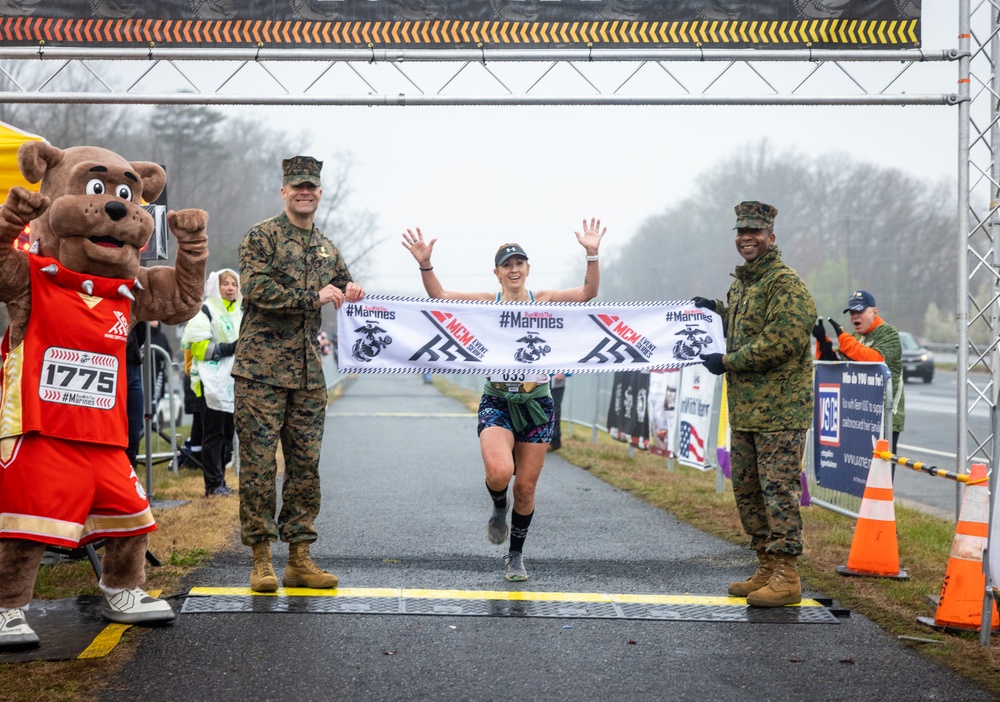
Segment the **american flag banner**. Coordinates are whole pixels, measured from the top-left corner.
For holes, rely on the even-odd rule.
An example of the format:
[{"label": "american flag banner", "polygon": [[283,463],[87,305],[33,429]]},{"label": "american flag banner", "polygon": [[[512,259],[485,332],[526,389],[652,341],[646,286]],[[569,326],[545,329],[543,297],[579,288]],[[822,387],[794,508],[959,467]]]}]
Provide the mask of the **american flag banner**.
[{"label": "american flag banner", "polygon": [[699,463],[704,463],[705,455],[705,442],[692,424],[686,421],[682,421],[680,427],[679,441],[680,443],[680,457],[693,460]]},{"label": "american flag banner", "polygon": [[713,417],[717,401],[715,395],[721,379],[713,375],[703,366],[690,366],[682,369],[677,402],[677,442],[676,449],[679,463],[703,470],[711,470],[717,458],[715,454]]}]

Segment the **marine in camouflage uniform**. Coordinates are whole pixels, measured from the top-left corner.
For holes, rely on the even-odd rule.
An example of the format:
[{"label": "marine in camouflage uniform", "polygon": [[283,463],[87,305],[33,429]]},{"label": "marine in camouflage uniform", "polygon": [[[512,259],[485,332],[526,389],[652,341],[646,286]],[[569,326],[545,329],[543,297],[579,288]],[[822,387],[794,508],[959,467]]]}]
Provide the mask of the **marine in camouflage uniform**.
[{"label": "marine in camouflage uniform", "polygon": [[[322,305],[331,301],[336,305],[363,292],[353,281],[338,249],[312,223],[322,192],[319,188],[321,161],[301,156],[283,161],[285,211],[250,228],[239,248],[244,315],[235,358],[235,425],[239,440],[241,541],[254,550],[254,568],[251,575],[251,589],[269,591],[278,588],[271,564],[270,543],[278,539],[290,543],[290,561],[305,548],[304,570],[299,575],[285,568],[284,586],[331,587],[337,584],[336,576],[320,571],[309,559],[307,546],[318,538],[314,526],[321,500],[318,468],[324,428],[327,393],[318,339]],[[281,511],[276,520],[276,447],[280,438],[285,461]]]},{"label": "marine in camouflage uniform", "polygon": [[721,315],[727,338],[727,353],[701,356],[711,373],[726,373],[729,417],[732,431],[731,461],[733,487],[741,522],[760,561],[757,573],[747,581],[730,585],[729,594],[747,597],[748,605],[775,606],[800,602],[801,591],[795,563],[802,550],[800,511],[802,455],[813,412],[812,363],[809,337],[816,318],[815,304],[806,286],[795,271],[782,262],[779,249],[774,246],[773,222],[778,210],[761,202],[744,202],[737,206],[736,247],[746,262],[736,268],[726,302],[696,298],[696,303]]}]

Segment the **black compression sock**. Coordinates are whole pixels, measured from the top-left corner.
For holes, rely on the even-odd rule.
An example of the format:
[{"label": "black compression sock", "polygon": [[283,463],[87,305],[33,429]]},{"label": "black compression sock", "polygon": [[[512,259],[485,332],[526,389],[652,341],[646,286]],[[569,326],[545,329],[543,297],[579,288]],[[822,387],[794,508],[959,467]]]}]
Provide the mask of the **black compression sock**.
[{"label": "black compression sock", "polygon": [[522,551],[527,532],[533,516],[533,512],[527,515],[523,515],[515,511],[512,511],[510,530],[510,551]]},{"label": "black compression sock", "polygon": [[507,501],[507,487],[506,485],[502,491],[496,491],[490,488],[488,481],[486,485],[494,504],[497,509],[505,509]]}]

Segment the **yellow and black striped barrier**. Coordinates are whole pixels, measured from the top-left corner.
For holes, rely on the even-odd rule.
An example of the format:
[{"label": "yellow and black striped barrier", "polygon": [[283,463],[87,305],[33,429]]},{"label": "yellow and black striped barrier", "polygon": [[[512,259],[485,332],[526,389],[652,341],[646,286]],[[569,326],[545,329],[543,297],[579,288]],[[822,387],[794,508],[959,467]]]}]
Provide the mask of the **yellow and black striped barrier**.
[{"label": "yellow and black striped barrier", "polygon": [[883,452],[875,451],[873,456],[889,461],[894,464],[903,466],[920,472],[924,472],[932,476],[945,478],[968,485],[972,485],[981,483],[988,482],[988,477],[982,479],[971,481],[968,474],[961,474],[949,471],[930,465],[893,454],[887,451]]},{"label": "yellow and black striped barrier", "polygon": [[0,19],[0,44],[120,46],[169,46],[364,47],[397,46],[434,48],[543,46],[550,47],[697,47],[736,48],[740,47],[911,48],[920,46],[918,19],[865,19],[703,20],[661,21],[626,20],[554,21],[466,20],[405,20],[365,21],[146,19],[115,20],[18,16]]}]

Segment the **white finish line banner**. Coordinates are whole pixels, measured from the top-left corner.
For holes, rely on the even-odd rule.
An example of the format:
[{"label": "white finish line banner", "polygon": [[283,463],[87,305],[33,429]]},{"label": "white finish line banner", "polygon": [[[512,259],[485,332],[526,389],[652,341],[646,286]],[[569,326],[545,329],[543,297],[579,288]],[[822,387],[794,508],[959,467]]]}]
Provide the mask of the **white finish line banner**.
[{"label": "white finish line banner", "polygon": [[344,303],[338,311],[338,363],[341,373],[393,373],[418,372],[498,374],[584,373],[677,368],[700,363],[700,353],[725,352],[722,326],[719,316],[688,301],[620,303],[510,303],[369,296],[357,303]]}]

